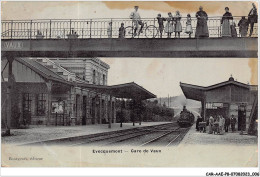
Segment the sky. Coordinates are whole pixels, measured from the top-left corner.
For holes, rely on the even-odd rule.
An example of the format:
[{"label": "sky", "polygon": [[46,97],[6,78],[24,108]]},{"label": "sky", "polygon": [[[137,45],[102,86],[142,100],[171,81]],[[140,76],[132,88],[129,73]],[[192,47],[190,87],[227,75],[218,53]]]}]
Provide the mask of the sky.
[{"label": "sky", "polygon": [[[235,58],[103,58],[101,59],[110,65],[108,76],[108,84],[111,85],[131,82],[135,82],[160,97],[173,96],[175,96],[183,94],[180,87],[180,82],[202,86],[208,86],[228,80],[231,75],[238,81],[246,84],[251,82],[251,74],[252,70],[249,66],[249,61],[257,63],[257,59]],[[257,64],[253,67],[257,70]],[[253,82],[257,82],[257,80]]]},{"label": "sky", "polygon": [[247,2],[224,1],[220,2],[206,1],[202,2],[198,1],[186,1],[188,2],[180,1],[174,1],[176,2],[168,1],[148,1],[144,2],[140,1],[118,1],[100,1],[98,2],[66,1],[61,2],[55,1],[44,2],[38,1],[33,2],[29,1],[12,2],[2,1],[2,8],[1,12],[3,20],[12,19],[12,20],[19,19],[47,19],[51,18],[60,19],[70,19],[97,18],[128,18],[131,11],[133,11],[133,6],[138,4],[140,13],[142,18],[151,18],[156,17],[158,13],[162,13],[163,16],[166,16],[168,12],[174,12],[178,10],[184,15],[190,13],[193,17],[201,4],[207,13],[212,16],[222,16],[225,12],[224,8],[227,6],[230,8],[230,12],[235,16],[247,15],[252,7],[252,2],[249,1]]},{"label": "sky", "polygon": [[[228,80],[231,74],[238,81],[245,83],[257,84],[257,60],[253,59],[225,58],[226,59],[218,58],[217,59],[211,58],[202,59],[196,58],[176,58],[172,59],[168,58],[102,58],[102,60],[109,64],[110,68],[108,76],[108,84],[111,85],[124,83],[133,81],[147,89],[159,97],[164,97],[169,95],[174,96],[182,94],[179,84],[181,82],[204,86],[207,86]],[[129,14],[133,11],[133,5],[139,5],[139,12],[142,18],[155,18],[159,12],[162,16],[166,16],[168,12],[174,12],[178,9],[184,17],[189,12],[193,17],[201,4],[209,16],[222,16],[224,13],[224,9],[227,5],[234,16],[247,15],[252,7],[252,2],[234,2],[230,1],[216,2],[198,2],[200,1],[186,2],[181,1],[179,2],[162,1],[146,2],[134,1],[129,2],[125,1],[121,2],[102,1],[96,2],[79,2],[75,1],[59,2],[29,2],[5,2],[1,2],[1,20],[52,19],[75,19],[98,18],[129,18]]]}]

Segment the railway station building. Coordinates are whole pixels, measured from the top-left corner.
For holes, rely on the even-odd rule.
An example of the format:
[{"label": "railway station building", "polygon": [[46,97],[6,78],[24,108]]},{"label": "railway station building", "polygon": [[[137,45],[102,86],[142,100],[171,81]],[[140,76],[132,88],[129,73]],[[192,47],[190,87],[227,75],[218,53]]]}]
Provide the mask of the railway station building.
[{"label": "railway station building", "polygon": [[[2,72],[2,90],[1,94],[2,98],[2,109],[1,113],[2,119],[2,127],[8,125],[12,128],[16,128],[23,124],[29,124],[30,126],[51,125],[80,125],[108,123],[110,125],[115,122],[116,118],[115,106],[115,102],[117,98],[131,99],[139,101],[156,97],[156,96],[139,85],[133,82],[109,86],[107,84],[107,80],[109,65],[97,58],[30,58],[16,57],[11,61],[4,57],[1,62]],[[12,103],[8,106],[9,100]],[[9,112],[12,116],[7,116]]]},{"label": "railway station building", "polygon": [[224,118],[233,115],[237,118],[237,130],[245,130],[249,128],[252,110],[257,109],[256,103],[257,105],[258,85],[252,85],[246,84],[233,80],[235,79],[231,76],[228,80],[217,84],[206,87],[184,83],[180,83],[180,86],[183,92],[187,99],[191,99],[195,100],[200,101],[202,105],[202,109],[201,114],[204,119],[205,120],[212,116],[222,115]]}]

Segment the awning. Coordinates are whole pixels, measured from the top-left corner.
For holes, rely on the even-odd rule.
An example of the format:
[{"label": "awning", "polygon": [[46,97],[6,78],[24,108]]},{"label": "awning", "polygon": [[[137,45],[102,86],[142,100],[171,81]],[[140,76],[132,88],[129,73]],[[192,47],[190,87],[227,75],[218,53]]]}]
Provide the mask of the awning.
[{"label": "awning", "polygon": [[203,87],[198,86],[189,84],[181,83],[180,82],[180,86],[186,98],[189,99],[200,101],[203,101],[204,97],[204,91]]},{"label": "awning", "polygon": [[246,84],[236,81],[235,81],[233,77],[230,77],[228,81],[223,82],[206,87],[205,87],[194,85],[184,83],[180,83],[180,86],[186,98],[195,100],[199,101],[203,101],[204,99],[204,93],[207,91],[213,90],[222,87],[229,85],[235,85],[239,87],[241,87],[252,90],[256,90],[257,91],[258,89],[256,85],[250,85]]},{"label": "awning", "polygon": [[108,86],[102,85],[83,84],[77,84],[78,86],[94,90],[101,93],[105,93],[113,96],[117,98],[135,99],[139,100],[143,100],[147,99],[156,98],[156,95],[155,95],[139,85],[133,82],[129,83],[128,83],[117,85]]}]

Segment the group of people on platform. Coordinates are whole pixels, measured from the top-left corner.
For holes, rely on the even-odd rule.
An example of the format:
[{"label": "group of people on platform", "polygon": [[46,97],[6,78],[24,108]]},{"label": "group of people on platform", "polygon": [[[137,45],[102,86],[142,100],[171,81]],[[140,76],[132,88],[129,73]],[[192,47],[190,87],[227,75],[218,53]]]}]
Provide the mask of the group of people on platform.
[{"label": "group of people on platform", "polygon": [[[171,12],[168,13],[168,17],[164,17],[160,14],[157,15],[157,20],[159,27],[160,38],[162,38],[164,31],[167,35],[167,38],[171,38],[173,31],[175,34],[175,38],[180,38],[180,34],[183,28],[182,29],[181,19],[182,17],[179,11],[176,11],[174,17]],[[253,6],[248,15],[248,19],[244,16],[242,17],[237,25],[239,26],[239,33],[242,37],[246,37],[247,35],[249,24],[250,26],[250,31],[249,36],[251,37],[254,29],[254,25],[257,21],[258,16],[257,13],[257,9],[254,3],[252,3],[252,7]],[[225,7],[225,13],[222,17],[221,21],[222,29],[222,37],[237,37],[236,25],[230,12],[228,7]],[[209,31],[207,23],[208,19],[208,14],[204,11],[201,5],[198,12],[196,13],[197,23],[195,34],[195,38],[205,38],[209,37]],[[131,18],[133,23],[134,29],[134,36],[138,35],[143,32],[144,24],[138,11],[138,6],[134,7],[135,11],[130,14],[130,20]],[[187,13],[186,22],[186,26],[185,31],[189,36],[190,39],[193,32],[191,15]],[[119,30],[119,38],[125,38],[126,31],[125,30],[124,23],[121,23]],[[109,25],[107,29],[108,38],[112,38],[112,22],[109,22]],[[165,21],[167,23],[164,25]]]},{"label": "group of people on platform", "polygon": [[203,120],[199,115],[196,122],[196,130],[202,132],[200,131],[206,132],[206,127],[208,127],[207,130],[209,134],[218,134],[222,135],[230,130],[233,132],[237,131],[236,130],[235,125],[236,127],[237,120],[234,115],[231,115],[231,118],[227,117],[225,118],[221,115],[217,115],[219,116],[211,116],[205,121],[207,122],[203,122]]}]

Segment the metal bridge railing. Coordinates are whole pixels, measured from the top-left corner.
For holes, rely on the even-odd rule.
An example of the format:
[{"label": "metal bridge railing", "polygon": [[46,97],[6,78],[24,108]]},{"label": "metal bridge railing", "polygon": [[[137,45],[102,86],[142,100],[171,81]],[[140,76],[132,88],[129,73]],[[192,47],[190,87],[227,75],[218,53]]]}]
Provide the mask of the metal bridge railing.
[{"label": "metal bridge railing", "polygon": [[[117,18],[119,19],[65,19],[61,20],[57,19],[53,20],[2,20],[1,38],[4,39],[57,39],[80,38],[84,39],[87,38],[118,38],[119,34],[119,28],[123,22],[126,31],[125,38],[133,38],[134,25],[133,21],[130,19]],[[138,36],[134,36],[141,38],[159,38],[159,26],[156,18],[145,18],[141,20],[145,23],[144,24],[143,32]],[[222,30],[221,23],[221,17],[209,17],[207,23],[209,31],[209,37],[221,37]],[[188,34],[185,33],[186,23],[186,17],[184,17],[180,20],[182,27],[182,31],[180,35],[181,38],[187,38]],[[236,37],[240,37],[238,23],[241,18],[237,16],[232,20],[230,20],[230,24],[235,23],[238,36]],[[194,16],[191,21],[193,30],[191,37],[195,37],[196,28],[197,20]],[[254,26],[252,37],[257,37],[258,25],[257,22]],[[110,37],[107,30],[110,21],[112,23],[112,34]],[[163,32],[163,38],[167,38],[167,34]],[[250,27],[249,25],[247,34],[249,34]],[[174,32],[171,36],[174,37]],[[167,22],[165,22],[164,25],[165,26]]]}]

